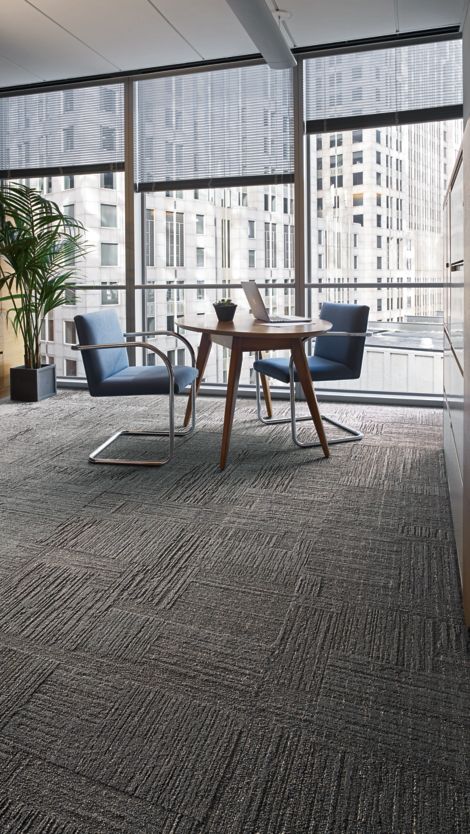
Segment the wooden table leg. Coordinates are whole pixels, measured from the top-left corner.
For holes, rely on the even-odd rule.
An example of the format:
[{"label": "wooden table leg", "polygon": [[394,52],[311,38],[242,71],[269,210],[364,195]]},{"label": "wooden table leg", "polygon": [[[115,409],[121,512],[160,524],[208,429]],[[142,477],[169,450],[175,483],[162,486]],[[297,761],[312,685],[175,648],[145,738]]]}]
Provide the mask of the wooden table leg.
[{"label": "wooden table leg", "polygon": [[305,395],[310,412],[324,453],[325,457],[329,457],[330,453],[324,428],[312,382],[310,371],[302,342],[300,339],[291,342],[291,350],[296,370]]},{"label": "wooden table leg", "polygon": [[220,462],[220,467],[223,471],[225,467],[228,455],[234,413],[241,369],[243,356],[243,351],[238,339],[234,338],[233,340],[229,370],[226,399],[223,433]]},{"label": "wooden table leg", "polygon": [[[263,392],[266,408],[267,417],[271,419],[273,415],[272,404],[272,400],[271,396],[269,383],[268,379],[264,374],[260,374],[261,381]],[[259,354],[260,359],[263,359],[261,350]]]},{"label": "wooden table leg", "polygon": [[[196,382],[196,394],[200,388],[211,349],[212,343],[209,333],[203,332],[201,337],[196,362],[196,366],[198,370],[198,376]],[[189,395],[183,426],[188,427],[191,418],[192,408],[191,395]]]}]

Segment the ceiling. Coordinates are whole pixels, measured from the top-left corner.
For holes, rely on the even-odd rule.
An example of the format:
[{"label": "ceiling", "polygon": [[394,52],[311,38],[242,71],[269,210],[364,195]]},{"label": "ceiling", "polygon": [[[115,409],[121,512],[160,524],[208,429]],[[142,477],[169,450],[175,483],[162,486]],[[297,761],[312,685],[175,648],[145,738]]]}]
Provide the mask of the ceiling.
[{"label": "ceiling", "polygon": [[[256,48],[224,0],[91,0],[0,0],[0,88],[56,80],[228,57],[255,53]],[[283,25],[285,37],[290,45],[298,47],[452,26],[461,26],[469,0],[334,0],[266,0],[272,8],[283,8],[291,15]]]}]

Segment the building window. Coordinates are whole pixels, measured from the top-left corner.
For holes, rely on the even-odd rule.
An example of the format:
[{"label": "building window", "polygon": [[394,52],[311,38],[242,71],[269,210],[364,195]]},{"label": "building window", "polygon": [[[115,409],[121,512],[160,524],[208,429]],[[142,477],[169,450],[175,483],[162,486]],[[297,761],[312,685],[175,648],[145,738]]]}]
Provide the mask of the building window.
[{"label": "building window", "polygon": [[64,295],[64,301],[66,305],[71,306],[76,305],[77,301],[76,291],[74,288],[66,287]]},{"label": "building window", "polygon": [[105,126],[101,126],[101,150],[113,151],[115,150],[116,140],[116,129]]},{"label": "building window", "polygon": [[229,268],[231,264],[231,253],[230,230],[230,219],[222,219],[221,224],[221,237],[222,259],[222,268]]},{"label": "building window", "polygon": [[361,193],[355,193],[357,194],[353,194],[353,205],[354,207],[363,205],[363,194]]},{"label": "building window", "polygon": [[[65,176],[64,177],[64,185],[63,183],[64,190],[69,190],[75,188],[74,175],[67,175]],[[51,178],[48,178],[48,185],[49,187],[49,180],[51,183],[51,188],[48,187],[48,191],[50,191],[52,187],[52,182]]]},{"label": "building window", "polygon": [[166,266],[172,267],[175,265],[174,238],[174,212],[166,212]]},{"label": "building window", "polygon": [[196,250],[196,266],[199,267],[204,267],[205,257],[204,258],[204,253],[205,251],[203,247],[197,247]]},{"label": "building window", "polygon": [[266,222],[265,223],[265,268],[271,268],[271,224]]},{"label": "building window", "polygon": [[353,217],[353,222],[362,226],[364,225],[364,218],[363,214],[354,214]]},{"label": "building window", "polygon": [[113,288],[111,281],[109,285],[102,281],[101,296],[101,305],[117,305],[119,302],[119,294],[117,289]]},{"label": "building window", "polygon": [[381,174],[380,172],[376,172],[376,184],[379,186],[381,186],[382,183]]},{"label": "building window", "polygon": [[66,152],[74,149],[74,127],[68,127],[63,129],[63,148],[64,152]]},{"label": "building window", "polygon": [[283,245],[284,255],[284,268],[289,268],[289,262],[290,264],[289,255],[289,226],[286,224],[284,224],[283,229],[283,241],[284,247]]},{"label": "building window", "polygon": [[377,269],[380,270],[382,269],[382,258],[383,257],[379,256],[377,258]]},{"label": "building window", "polygon": [[75,324],[73,321],[64,321],[64,343],[70,345],[76,344],[77,340]]},{"label": "building window", "polygon": [[265,211],[269,211],[269,194],[265,193],[264,196],[264,209]]},{"label": "building window", "polygon": [[77,364],[76,360],[65,359],[65,375],[68,377],[77,377]]},{"label": "building window", "polygon": [[255,250],[251,249],[252,250],[248,250],[248,267],[251,268],[255,268],[256,266],[256,254]]},{"label": "building window", "polygon": [[63,111],[64,113],[68,112],[72,112],[74,109],[74,90],[63,90]]},{"label": "building window", "polygon": [[362,129],[352,130],[352,142],[355,143],[359,143],[363,141],[363,134]]},{"label": "building window", "polygon": [[377,241],[377,248],[382,248],[382,237],[379,235],[378,234],[376,239]]},{"label": "building window", "polygon": [[363,183],[363,173],[362,171],[360,172],[354,172],[353,175],[353,186],[362,185]]},{"label": "building window", "polygon": [[272,247],[271,260],[271,264],[272,268],[277,268],[277,235],[276,224],[272,222],[271,227],[271,239]]},{"label": "building window", "polygon": [[361,151],[353,151],[352,158],[352,164],[354,165],[359,164],[363,164],[363,152]]},{"label": "building window", "polygon": [[382,310],[382,299],[377,299],[377,312],[381,312]]},{"label": "building window", "polygon": [[253,220],[248,220],[248,238],[250,239],[254,239],[255,237],[255,221]]},{"label": "building window", "polygon": [[64,204],[62,210],[64,215],[69,216],[67,217],[74,218],[75,216],[75,205],[73,204]]},{"label": "building window", "polygon": [[52,319],[48,319],[47,322],[47,340],[51,342],[55,341],[54,340],[54,320]]},{"label": "building window", "polygon": [[155,264],[155,210],[145,208],[145,215],[144,241],[145,249],[145,265],[152,268]]},{"label": "building window", "polygon": [[197,282],[198,285],[196,293],[197,300],[204,300],[205,296],[204,280],[198,279]]},{"label": "building window", "polygon": [[381,165],[381,153],[380,151],[376,151],[376,163],[377,165]]},{"label": "building window", "polygon": [[117,209],[116,205],[108,204],[101,204],[100,208],[101,214],[101,227],[117,228]]},{"label": "building window", "polygon": [[118,266],[118,244],[110,243],[105,243],[101,242],[101,266]]},{"label": "building window", "polygon": [[73,127],[64,127],[62,133],[62,137],[63,147],[64,151],[73,151]]},{"label": "building window", "polygon": [[114,89],[107,87],[100,87],[100,111],[105,112],[116,112],[116,94]]},{"label": "building window", "polygon": [[181,212],[176,212],[175,216],[176,236],[175,234],[176,256],[176,267],[184,267],[184,214]]},{"label": "building window", "polygon": [[184,214],[181,212],[166,212],[166,266],[184,267]]},{"label": "building window", "polygon": [[356,270],[358,269],[358,257],[359,256],[355,255],[353,257],[353,269]]},{"label": "building window", "polygon": [[379,145],[381,142],[381,132],[380,130],[376,130],[376,141]]},{"label": "building window", "polygon": [[317,216],[319,216],[321,217],[323,213],[323,198],[317,198]]},{"label": "building window", "polygon": [[204,215],[200,214],[196,214],[196,233],[199,234],[204,234]]},{"label": "building window", "polygon": [[100,175],[100,187],[108,189],[115,189],[115,176],[113,172],[105,172]]},{"label": "building window", "polygon": [[381,227],[382,225],[382,216],[379,214],[377,214],[377,219],[376,223],[377,227]]}]

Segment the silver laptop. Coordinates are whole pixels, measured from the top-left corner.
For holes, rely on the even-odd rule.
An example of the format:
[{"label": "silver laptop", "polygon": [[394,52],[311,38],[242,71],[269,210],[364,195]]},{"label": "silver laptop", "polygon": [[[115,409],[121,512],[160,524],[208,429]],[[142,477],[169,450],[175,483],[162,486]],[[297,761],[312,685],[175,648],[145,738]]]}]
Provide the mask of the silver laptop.
[{"label": "silver laptop", "polygon": [[308,317],[292,316],[271,316],[266,307],[260,292],[254,281],[243,282],[242,280],[241,285],[245,294],[250,307],[251,312],[255,319],[267,323],[275,323],[306,322],[312,320]]}]

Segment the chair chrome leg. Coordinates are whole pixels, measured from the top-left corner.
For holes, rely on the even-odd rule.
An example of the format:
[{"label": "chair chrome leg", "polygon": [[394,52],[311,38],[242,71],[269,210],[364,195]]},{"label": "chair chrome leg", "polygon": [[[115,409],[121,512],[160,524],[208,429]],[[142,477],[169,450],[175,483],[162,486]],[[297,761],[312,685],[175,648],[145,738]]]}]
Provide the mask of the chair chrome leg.
[{"label": "chair chrome leg", "polygon": [[[118,431],[96,449],[89,456],[89,461],[96,464],[107,464],[135,466],[143,466],[156,467],[165,465],[171,460],[174,454],[175,437],[185,436],[193,433],[196,422],[196,382],[194,381],[191,385],[192,417],[190,427],[175,431],[175,407],[174,403],[175,399],[174,392],[170,390],[169,397],[169,431],[125,430]],[[102,451],[113,443],[119,436],[134,436],[169,437],[169,447],[168,456],[162,459],[154,460],[137,460],[122,458],[97,458]]]},{"label": "chair chrome leg", "polygon": [[[307,415],[300,417],[296,417],[295,386],[293,364],[291,360],[290,367],[290,378],[289,382],[290,396],[290,417],[280,418],[267,418],[262,415],[261,390],[258,373],[256,373],[256,389],[257,417],[264,425],[276,425],[290,423],[291,427],[291,433],[294,444],[301,448],[306,448],[317,447],[321,445],[319,441],[306,443],[299,441],[297,433],[297,422],[312,422],[311,416]],[[363,433],[322,414],[322,420],[344,431],[351,436],[338,438],[328,439],[328,445],[338,445],[336,444],[358,441],[363,438]]]}]

